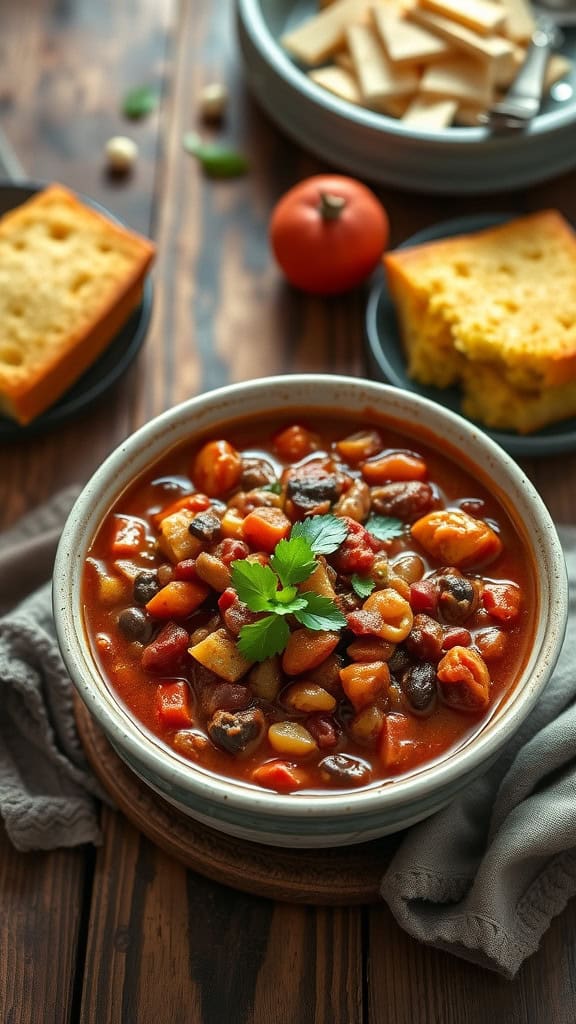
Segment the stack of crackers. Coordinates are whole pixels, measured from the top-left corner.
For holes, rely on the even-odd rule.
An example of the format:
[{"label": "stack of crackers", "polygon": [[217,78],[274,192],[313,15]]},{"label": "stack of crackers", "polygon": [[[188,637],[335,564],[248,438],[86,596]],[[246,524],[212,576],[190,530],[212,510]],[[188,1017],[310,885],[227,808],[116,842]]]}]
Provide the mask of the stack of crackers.
[{"label": "stack of crackers", "polygon": [[[482,115],[509,88],[523,63],[536,24],[528,0],[324,0],[316,14],[281,39],[284,48],[302,65],[315,83],[348,102],[398,118],[411,127],[435,130],[453,125],[474,126],[481,123]],[[551,55],[544,84],[547,91],[571,70],[571,62],[561,54]]]}]

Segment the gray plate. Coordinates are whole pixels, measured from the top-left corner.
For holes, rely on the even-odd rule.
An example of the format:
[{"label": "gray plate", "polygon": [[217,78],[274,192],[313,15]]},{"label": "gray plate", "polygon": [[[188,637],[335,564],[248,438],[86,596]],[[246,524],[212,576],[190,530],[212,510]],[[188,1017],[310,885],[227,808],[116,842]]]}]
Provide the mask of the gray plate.
[{"label": "gray plate", "polygon": [[[379,278],[374,284],[369,295],[366,312],[366,338],[371,368],[375,375],[396,386],[422,395],[462,415],[460,391],[456,388],[441,389],[420,385],[409,378],[406,369],[406,364],[394,304],[383,279]],[[480,423],[475,424],[514,456],[540,456],[576,450],[576,419],[569,419],[527,436],[487,429]],[[407,239],[399,248],[475,231],[508,221],[520,214],[485,214],[453,219],[429,227]]]},{"label": "gray plate", "polygon": [[[296,141],[333,165],[372,181],[423,192],[472,194],[494,192],[529,185],[576,167],[576,69],[553,94],[564,99],[547,99],[540,114],[525,131],[506,136],[492,136],[486,128],[450,128],[440,131],[408,130],[400,121],[344,102],[314,84],[281,47],[279,40],[284,32],[318,9],[314,0],[236,0],[239,37],[248,82],[258,101],[277,125]],[[563,51],[576,62],[576,28],[566,29]]]}]

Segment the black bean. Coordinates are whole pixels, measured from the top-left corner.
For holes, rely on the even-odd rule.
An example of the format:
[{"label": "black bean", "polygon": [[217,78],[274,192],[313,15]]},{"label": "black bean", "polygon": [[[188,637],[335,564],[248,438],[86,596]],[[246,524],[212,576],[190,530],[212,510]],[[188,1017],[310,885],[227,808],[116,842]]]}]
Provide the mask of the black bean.
[{"label": "black bean", "polygon": [[140,605],[145,605],[161,588],[156,571],[142,571],[135,577],[133,585],[133,596],[136,603]]},{"label": "black bean", "polygon": [[326,501],[333,502],[337,499],[340,490],[338,478],[333,474],[319,475],[311,474],[307,476],[296,476],[288,480],[287,491],[288,495],[297,506],[303,509],[314,508],[319,502]]},{"label": "black bean", "polygon": [[129,607],[121,612],[118,619],[119,626],[126,639],[133,641],[138,641],[145,644],[151,639],[154,627],[150,618],[142,608],[134,607]]},{"label": "black bean", "polygon": [[262,711],[258,708],[249,708],[243,711],[233,712],[221,710],[216,711],[207,726],[207,731],[213,743],[227,752],[238,755],[253,749],[261,740],[265,730],[266,722]]},{"label": "black bean", "polygon": [[401,681],[402,690],[412,710],[421,714],[431,712],[437,693],[436,680],[436,668],[431,662],[421,662],[410,667],[403,675]]},{"label": "black bean", "polygon": [[319,768],[323,778],[327,782],[343,786],[352,786],[363,785],[369,782],[371,777],[371,771],[368,765],[360,759],[343,754],[332,754],[322,759],[319,763]]},{"label": "black bean", "polygon": [[220,519],[211,511],[207,510],[196,515],[189,525],[188,529],[191,535],[203,541],[208,543],[217,539],[220,535],[221,525]]}]

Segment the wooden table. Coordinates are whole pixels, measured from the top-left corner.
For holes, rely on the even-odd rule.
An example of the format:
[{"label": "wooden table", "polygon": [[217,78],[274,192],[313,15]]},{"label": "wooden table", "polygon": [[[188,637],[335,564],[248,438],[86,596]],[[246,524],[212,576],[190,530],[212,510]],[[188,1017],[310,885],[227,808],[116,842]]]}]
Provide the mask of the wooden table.
[{"label": "wooden table", "polygon": [[[132,371],[100,404],[45,436],[17,444],[2,443],[0,454],[0,525],[8,525],[66,483],[85,481],[111,449],[136,427],[179,400],[224,383],[272,373],[328,370],[360,375],[366,372],[363,344],[363,293],[327,302],[302,297],[284,286],[269,254],[266,226],[272,204],[287,187],[322,166],[282,137],[246,95],[239,66],[231,2],[204,0],[74,0],[0,0],[0,122],[32,178],[57,180],[86,192],[157,242],[154,317],[148,340]],[[538,951],[512,984],[450,956],[418,945],[398,928],[386,907],[318,909],[279,904],[235,892],[187,871],[136,832],[119,813],[102,812],[103,847],[21,855],[0,834],[0,1020],[17,1024],[71,1021],[140,1024],[269,1024],[485,1024],[572,1024],[576,1019],[575,902],[553,922]],[[473,211],[538,209],[552,204],[576,220],[575,173],[524,192],[480,198],[435,198],[379,190],[391,216],[393,245],[428,223]],[[228,81],[233,99],[223,136],[250,155],[250,174],[230,183],[209,182],[181,146],[183,132],[198,127],[196,100],[201,84],[213,79]],[[574,521],[576,454],[522,463],[559,521]],[[132,179],[112,181],[103,170],[102,148],[109,135],[128,132],[140,145],[140,158]],[[162,88],[161,110],[140,123],[126,124],[118,112],[120,99],[129,87],[154,82]]]}]

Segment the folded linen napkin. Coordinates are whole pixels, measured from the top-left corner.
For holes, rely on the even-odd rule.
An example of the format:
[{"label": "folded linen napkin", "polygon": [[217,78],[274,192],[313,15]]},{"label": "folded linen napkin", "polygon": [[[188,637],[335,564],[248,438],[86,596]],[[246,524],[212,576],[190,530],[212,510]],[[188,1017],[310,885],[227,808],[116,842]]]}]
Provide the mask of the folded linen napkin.
[{"label": "folded linen napkin", "polygon": [[569,620],[566,638],[555,673],[535,709],[486,775],[476,781],[447,808],[408,831],[384,876],[380,891],[399,924],[415,938],[513,978],[526,957],[533,953],[552,918],[562,911],[570,897],[576,893],[576,528],[564,527],[559,530],[567,562],[570,590]]},{"label": "folded linen napkin", "polygon": [[101,842],[95,798],[103,795],[86,762],[75,727],[72,705],[72,687],[58,648],[52,614],[50,578],[58,539],[64,522],[78,492],[77,488],[69,488],[26,517],[15,527],[0,536],[0,613],[4,612],[25,594],[32,594],[0,619],[0,811],[9,837],[16,848],[23,851]]}]

